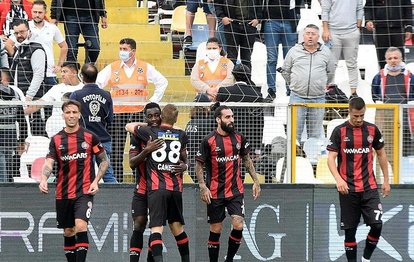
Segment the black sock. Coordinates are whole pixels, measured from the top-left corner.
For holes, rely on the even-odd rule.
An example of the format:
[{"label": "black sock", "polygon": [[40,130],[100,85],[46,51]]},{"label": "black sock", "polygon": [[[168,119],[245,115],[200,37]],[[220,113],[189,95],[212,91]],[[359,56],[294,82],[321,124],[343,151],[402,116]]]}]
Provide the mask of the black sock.
[{"label": "black sock", "polygon": [[76,262],[76,237],[74,236],[68,237],[64,236],[64,251],[68,262]]},{"label": "black sock", "polygon": [[155,262],[162,262],[163,260],[162,249],[163,251],[162,239],[162,235],[159,233],[152,233],[150,236],[150,245],[152,252],[153,258]]},{"label": "black sock", "polygon": [[182,233],[175,237],[178,249],[181,257],[181,261],[184,262],[189,262],[189,239],[184,230]]},{"label": "black sock", "polygon": [[356,262],[357,256],[357,242],[344,242],[345,249],[346,253],[346,256],[348,260],[348,262]]},{"label": "black sock", "polygon": [[366,259],[370,259],[374,250],[376,247],[379,240],[379,238],[376,238],[368,234],[366,241],[366,245],[364,249],[363,257]]},{"label": "black sock", "polygon": [[231,262],[232,262],[234,257],[238,250],[241,243],[242,237],[242,230],[237,230],[233,229],[231,232],[228,242],[228,249],[227,254],[226,261]]},{"label": "black sock", "polygon": [[88,236],[86,231],[84,232],[78,232],[76,235],[76,262],[85,262],[89,245]]},{"label": "black sock", "polygon": [[148,251],[147,258],[147,262],[154,262],[152,251],[150,247],[150,243],[148,243]]},{"label": "black sock", "polygon": [[208,241],[208,250],[210,261],[211,262],[217,262],[219,257],[220,242],[219,241],[221,233],[215,233],[210,231],[210,233]]},{"label": "black sock", "polygon": [[130,240],[130,248],[129,252],[130,256],[130,262],[138,262],[140,257],[141,252],[143,247],[143,235],[144,231],[138,230],[134,230]]}]

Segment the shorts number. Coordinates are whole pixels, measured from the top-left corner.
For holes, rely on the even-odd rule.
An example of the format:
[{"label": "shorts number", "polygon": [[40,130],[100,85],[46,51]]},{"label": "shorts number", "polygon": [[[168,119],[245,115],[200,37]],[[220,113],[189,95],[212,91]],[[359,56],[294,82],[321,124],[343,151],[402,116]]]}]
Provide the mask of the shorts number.
[{"label": "shorts number", "polygon": [[375,215],[376,213],[375,220],[380,220],[380,216],[382,215],[382,211],[380,210],[374,210]]},{"label": "shorts number", "polygon": [[[168,161],[172,163],[177,163],[179,159],[180,154],[181,144],[179,141],[173,141],[169,144]],[[162,147],[151,154],[153,160],[157,162],[163,162],[166,160],[167,156],[167,145],[164,143]]]},{"label": "shorts number", "polygon": [[92,207],[92,202],[88,202],[88,209],[86,211],[86,218],[89,219],[91,215]]}]

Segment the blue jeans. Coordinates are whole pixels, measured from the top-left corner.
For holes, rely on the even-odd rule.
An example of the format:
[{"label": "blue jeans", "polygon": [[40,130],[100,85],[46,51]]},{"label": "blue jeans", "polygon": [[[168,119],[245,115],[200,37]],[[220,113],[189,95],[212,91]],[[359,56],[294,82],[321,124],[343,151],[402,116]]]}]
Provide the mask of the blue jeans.
[{"label": "blue jeans", "polygon": [[[296,119],[297,129],[296,138],[298,142],[301,142],[301,137],[306,123],[307,138],[319,138],[323,136],[322,132],[323,122],[325,110],[324,108],[314,108],[298,106],[297,109],[297,114]],[[298,96],[292,91],[290,98],[290,103],[325,103],[325,96],[316,98],[303,98]]]},{"label": "blue jeans", "polygon": [[92,17],[65,16],[65,28],[66,40],[68,47],[67,61],[77,61],[79,36],[81,33],[86,41],[90,41],[90,46],[84,48],[87,48],[86,62],[90,62],[95,63],[99,55],[100,50],[99,33],[99,24],[94,21]]},{"label": "blue jeans", "polygon": [[[111,163],[103,177],[103,181],[106,183],[118,183],[114,176],[114,172]],[[110,141],[111,142],[106,142],[102,143],[103,147],[104,147],[109,160],[110,160],[110,156],[112,148],[112,142]],[[97,158],[96,161],[99,167],[100,162]]]},{"label": "blue jeans", "polygon": [[279,44],[282,44],[283,50],[283,57],[284,59],[289,49],[295,45],[298,39],[298,36],[296,32],[296,28],[293,27],[291,22],[287,21],[275,20],[266,20],[264,23],[264,38],[267,51],[267,80],[268,88],[273,90],[276,94],[276,71],[278,56],[278,50]]}]

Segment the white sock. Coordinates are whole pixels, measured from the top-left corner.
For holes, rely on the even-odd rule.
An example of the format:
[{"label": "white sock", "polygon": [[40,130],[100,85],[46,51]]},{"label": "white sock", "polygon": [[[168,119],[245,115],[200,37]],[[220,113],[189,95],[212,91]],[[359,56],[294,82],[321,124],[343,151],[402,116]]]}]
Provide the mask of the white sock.
[{"label": "white sock", "polygon": [[361,258],[361,262],[370,262],[370,260],[366,259],[363,257]]}]

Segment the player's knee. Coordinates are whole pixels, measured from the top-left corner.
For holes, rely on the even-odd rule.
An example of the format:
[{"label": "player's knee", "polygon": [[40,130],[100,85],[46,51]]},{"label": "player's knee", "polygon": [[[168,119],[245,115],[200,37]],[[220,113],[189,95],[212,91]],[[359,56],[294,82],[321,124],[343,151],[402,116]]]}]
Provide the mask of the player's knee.
[{"label": "player's knee", "polygon": [[147,217],[145,216],[139,216],[134,218],[134,230],[139,231],[144,231],[146,227],[147,223]]},{"label": "player's knee", "polygon": [[355,236],[356,234],[357,228],[352,228],[348,229],[345,229],[345,242],[355,242],[356,240]]},{"label": "player's knee", "polygon": [[210,224],[210,231],[215,233],[220,234],[222,231],[222,223],[213,223],[215,224]]},{"label": "player's knee", "polygon": [[174,222],[174,223],[169,224],[170,230],[173,235],[176,236],[180,235],[184,230],[184,228],[182,224],[178,222]]},{"label": "player's knee", "polygon": [[75,228],[65,228],[64,231],[64,236],[66,237],[70,237],[75,235],[76,233]]},{"label": "player's knee", "polygon": [[373,237],[379,238],[381,234],[382,228],[382,223],[378,223],[376,224],[372,224],[370,225],[371,229],[369,233],[369,235],[371,235]]},{"label": "player's knee", "polygon": [[237,230],[243,230],[244,218],[240,216],[236,215],[232,215],[232,224],[234,229]]}]

